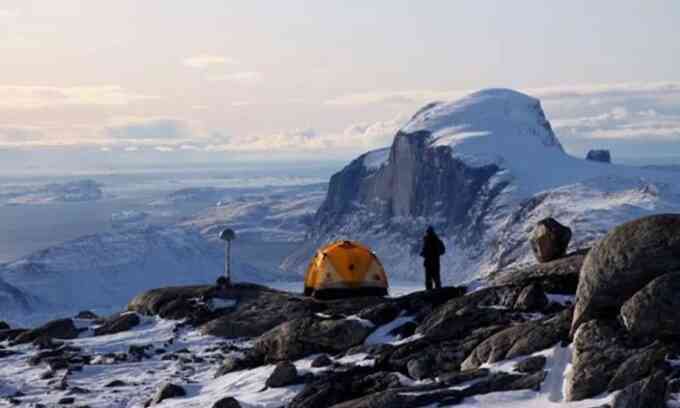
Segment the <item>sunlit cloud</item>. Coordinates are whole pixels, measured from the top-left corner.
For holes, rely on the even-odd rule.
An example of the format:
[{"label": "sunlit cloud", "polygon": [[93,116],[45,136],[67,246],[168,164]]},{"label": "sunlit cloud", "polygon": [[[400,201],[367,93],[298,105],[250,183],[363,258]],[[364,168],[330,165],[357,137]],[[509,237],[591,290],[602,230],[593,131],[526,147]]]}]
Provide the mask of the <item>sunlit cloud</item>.
[{"label": "sunlit cloud", "polygon": [[0,125],[0,141],[15,143],[20,142],[29,142],[43,139],[45,136],[43,129],[39,127],[33,126],[11,125]]},{"label": "sunlit cloud", "polygon": [[566,85],[532,88],[525,89],[524,91],[536,97],[543,99],[558,99],[573,98],[596,97],[622,97],[674,95],[680,95],[680,82],[626,82],[624,83],[584,84]]},{"label": "sunlit cloud", "polygon": [[188,124],[184,120],[173,118],[153,117],[147,118],[130,117],[128,118],[119,118],[113,119],[111,124],[107,125],[104,130],[107,137],[115,140],[138,141],[148,141],[186,139],[190,137],[191,131]]},{"label": "sunlit cloud", "polygon": [[253,102],[245,101],[236,101],[231,103],[231,106],[236,107],[240,107],[249,106],[254,104]]},{"label": "sunlit cloud", "polygon": [[[519,90],[528,94],[544,100],[553,99],[569,99],[574,98],[651,96],[672,95],[680,95],[680,82],[632,82],[628,83],[580,84],[540,87],[524,88]],[[324,101],[324,105],[347,106],[357,106],[377,104],[402,104],[427,103],[435,101],[447,101],[454,100],[474,92],[476,90],[426,90],[371,91],[345,94]]]},{"label": "sunlit cloud", "polygon": [[0,18],[11,18],[16,17],[19,15],[18,11],[14,10],[0,9]]},{"label": "sunlit cloud", "polygon": [[354,93],[343,95],[323,101],[325,105],[338,106],[357,106],[377,104],[406,104],[423,103],[438,100],[452,100],[465,95],[470,92],[457,90],[449,91],[419,90],[408,90],[404,91],[375,91]]},{"label": "sunlit cloud", "polygon": [[[400,104],[397,110],[403,113],[388,119],[353,123],[333,129],[322,129],[315,127],[296,129],[282,129],[278,132],[237,134],[202,121],[198,118],[189,119],[171,116],[127,116],[115,117],[103,123],[40,125],[34,126],[29,123],[0,124],[0,146],[40,146],[93,145],[119,148],[138,147],[148,151],[188,151],[205,152],[218,151],[276,153],[314,152],[331,155],[338,151],[359,153],[391,144],[393,137],[417,109],[428,101],[456,99],[468,93],[464,91],[434,92],[420,91],[391,93],[381,92],[358,94],[345,98],[339,105],[374,103]],[[577,146],[607,145],[611,142],[680,142],[680,88],[673,83],[632,84],[624,84],[534,88],[522,90],[540,99],[556,133],[566,147]],[[40,99],[43,106],[48,106],[48,98],[56,99],[58,104],[64,104],[63,97],[76,98],[83,102],[90,99],[89,93],[64,93],[47,87],[36,94],[35,89],[28,93],[32,99]],[[230,102],[231,107],[245,107],[256,103],[247,99]],[[197,114],[206,109],[208,105],[194,105]],[[37,101],[25,101],[24,105],[37,106]],[[119,87],[111,92],[123,92]],[[104,92],[94,92],[98,95],[108,95]]]},{"label": "sunlit cloud", "polygon": [[134,102],[158,98],[157,96],[145,95],[129,91],[117,85],[61,87],[55,86],[30,86],[0,85],[0,108],[21,109],[31,109],[60,106],[81,105],[89,106],[106,105],[128,105]]},{"label": "sunlit cloud", "polygon": [[255,71],[245,71],[243,72],[239,72],[221,75],[210,76],[208,79],[211,81],[224,81],[237,83],[242,84],[254,84],[258,83],[262,81],[263,77],[262,73]]},{"label": "sunlit cloud", "polygon": [[185,66],[198,69],[204,69],[213,66],[219,66],[227,64],[235,64],[238,62],[236,60],[228,57],[216,55],[203,54],[186,58],[182,61]]}]

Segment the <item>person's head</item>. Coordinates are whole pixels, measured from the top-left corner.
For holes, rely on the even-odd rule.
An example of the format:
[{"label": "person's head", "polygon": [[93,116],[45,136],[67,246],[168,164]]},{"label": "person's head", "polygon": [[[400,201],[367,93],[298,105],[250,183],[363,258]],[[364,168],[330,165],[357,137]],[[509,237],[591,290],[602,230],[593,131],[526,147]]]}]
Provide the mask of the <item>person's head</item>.
[{"label": "person's head", "polygon": [[435,233],[434,227],[432,226],[428,226],[427,230],[426,231],[426,235],[434,235]]}]

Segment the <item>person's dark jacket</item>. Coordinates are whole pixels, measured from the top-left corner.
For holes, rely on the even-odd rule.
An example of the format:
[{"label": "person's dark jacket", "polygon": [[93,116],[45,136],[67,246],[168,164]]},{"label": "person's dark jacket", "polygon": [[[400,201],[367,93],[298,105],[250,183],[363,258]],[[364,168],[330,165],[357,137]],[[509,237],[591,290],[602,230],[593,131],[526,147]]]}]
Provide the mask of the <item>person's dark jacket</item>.
[{"label": "person's dark jacket", "polygon": [[420,256],[424,258],[425,264],[438,263],[440,256],[444,255],[446,250],[444,245],[440,238],[435,234],[437,233],[432,232],[425,235],[423,239],[423,246],[421,251]]}]

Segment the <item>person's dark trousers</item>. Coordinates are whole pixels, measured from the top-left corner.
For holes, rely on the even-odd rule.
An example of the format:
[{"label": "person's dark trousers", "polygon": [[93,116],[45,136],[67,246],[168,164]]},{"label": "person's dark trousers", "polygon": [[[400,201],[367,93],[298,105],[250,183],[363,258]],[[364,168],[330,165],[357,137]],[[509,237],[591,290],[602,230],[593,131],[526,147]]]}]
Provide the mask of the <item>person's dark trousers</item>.
[{"label": "person's dark trousers", "polygon": [[437,289],[441,288],[440,265],[438,261],[426,261],[424,265],[425,266],[426,282],[426,289],[432,291],[433,287]]}]

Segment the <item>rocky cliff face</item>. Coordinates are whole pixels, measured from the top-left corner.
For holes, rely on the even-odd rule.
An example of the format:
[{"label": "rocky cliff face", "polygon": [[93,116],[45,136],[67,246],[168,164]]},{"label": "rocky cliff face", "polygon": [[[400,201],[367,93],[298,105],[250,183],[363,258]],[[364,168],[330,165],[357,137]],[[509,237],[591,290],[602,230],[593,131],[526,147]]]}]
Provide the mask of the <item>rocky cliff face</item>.
[{"label": "rocky cliff face", "polygon": [[[537,99],[511,90],[494,89],[479,92],[452,103],[431,104],[420,110],[396,135],[390,148],[370,152],[360,156],[331,178],[328,195],[315,216],[306,244],[284,262],[284,268],[302,273],[315,248],[331,240],[345,238],[357,239],[371,246],[382,260],[392,277],[411,279],[422,275],[418,254],[421,236],[427,225],[434,225],[446,242],[448,250],[444,260],[444,277],[459,282],[515,263],[530,261],[526,232],[533,223],[545,217],[553,216],[569,224],[584,225],[590,214],[586,204],[577,209],[573,203],[585,204],[605,201],[613,214],[577,232],[574,246],[586,245],[618,222],[642,215],[654,208],[637,208],[636,202],[657,200],[644,191],[659,190],[650,181],[660,177],[643,177],[630,169],[579,160],[565,153]],[[609,200],[613,193],[619,195],[619,203]],[[624,178],[618,182],[610,177]]]}]

